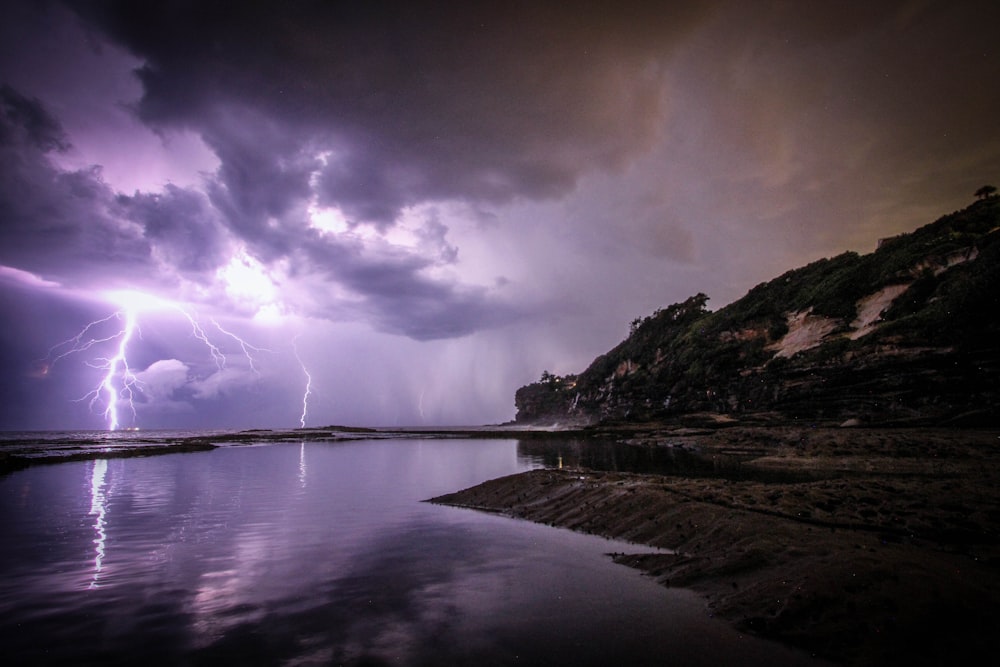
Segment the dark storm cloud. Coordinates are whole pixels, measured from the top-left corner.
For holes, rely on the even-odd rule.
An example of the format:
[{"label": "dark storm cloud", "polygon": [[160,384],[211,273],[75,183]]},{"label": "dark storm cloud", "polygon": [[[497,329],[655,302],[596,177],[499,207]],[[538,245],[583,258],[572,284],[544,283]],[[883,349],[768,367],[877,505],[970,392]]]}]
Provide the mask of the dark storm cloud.
[{"label": "dark storm cloud", "polygon": [[123,275],[141,273],[149,255],[149,247],[138,228],[118,217],[114,194],[102,179],[99,168],[65,171],[55,168],[48,159],[48,152],[68,149],[68,142],[58,123],[38,100],[27,98],[6,85],[0,91],[0,199],[0,263],[31,271],[43,276],[89,284],[96,276],[94,270],[103,267],[108,274]]},{"label": "dark storm cloud", "polygon": [[406,252],[389,249],[372,249],[359,242],[312,233],[310,242],[302,244],[302,249],[293,256],[298,271],[323,275],[332,283],[347,289],[356,297],[347,301],[319,298],[313,314],[336,320],[348,314],[368,320],[376,329],[389,333],[404,335],[417,340],[431,340],[464,336],[481,329],[513,323],[527,312],[526,307],[502,298],[487,288],[427,276],[427,270],[453,261],[455,250],[442,239],[446,229],[432,218],[425,228],[424,235],[437,251],[428,253]]},{"label": "dark storm cloud", "polygon": [[181,188],[168,184],[161,193],[136,193],[132,196],[119,196],[117,201],[125,216],[144,227],[145,235],[162,259],[182,272],[189,274],[214,270],[229,261],[229,254],[220,217],[204,194],[195,190]]},{"label": "dark storm cloud", "polygon": [[0,86],[0,138],[0,145],[8,146],[31,145],[43,152],[69,150],[70,144],[60,124],[37,100],[25,97],[8,85],[4,84]]},{"label": "dark storm cloud", "polygon": [[447,227],[432,215],[416,230],[422,246],[414,249],[399,249],[387,244],[367,244],[354,237],[328,236],[306,226],[301,203],[308,191],[308,177],[317,164],[296,152],[282,158],[259,131],[256,150],[250,141],[219,145],[223,155],[242,147],[242,154],[224,164],[220,174],[206,178],[208,194],[167,184],[160,193],[117,194],[102,180],[99,168],[63,172],[52,164],[48,154],[69,147],[60,125],[40,103],[6,87],[0,90],[0,157],[6,167],[0,173],[0,262],[75,287],[110,287],[114,285],[156,285],[180,276],[197,281],[209,280],[214,271],[228,262],[232,251],[228,229],[238,234],[259,257],[267,259],[292,258],[296,276],[318,275],[350,292],[349,304],[326,295],[322,283],[310,298],[311,314],[336,319],[362,317],[378,329],[423,340],[460,336],[516,319],[519,309],[494,297],[488,290],[426,276],[426,270],[454,262],[458,250],[447,243]]},{"label": "dark storm cloud", "polygon": [[117,194],[103,181],[99,167],[70,171],[59,170],[50,160],[52,153],[69,149],[68,141],[58,122],[41,103],[7,87],[0,89],[0,158],[6,166],[0,174],[0,263],[32,272],[71,287],[154,286],[182,277],[199,282],[210,280],[215,270],[229,262],[232,251],[230,233],[235,233],[261,260],[293,259],[296,276],[318,275],[350,292],[350,305],[324,294],[322,284],[309,299],[308,314],[336,319],[363,317],[379,330],[423,340],[454,337],[514,320],[519,309],[494,297],[488,290],[426,276],[427,269],[454,262],[458,250],[447,243],[447,227],[431,214],[416,231],[422,245],[414,249],[399,249],[386,244],[367,245],[356,238],[325,235],[307,227],[303,205],[309,191],[309,178],[319,164],[299,148],[282,155],[283,134],[263,122],[237,124],[209,138],[225,159],[219,173],[205,177],[207,193],[168,184],[158,193]]},{"label": "dark storm cloud", "polygon": [[[141,120],[158,129],[195,129],[220,159],[219,169],[207,182],[207,195],[229,229],[266,263],[292,257],[298,275],[317,271],[355,296],[349,308],[382,330],[422,339],[454,337],[517,319],[525,308],[500,300],[491,289],[428,276],[431,268],[456,261],[457,249],[446,242],[446,228],[434,220],[425,222],[419,251],[398,251],[318,234],[308,228],[307,204],[338,207],[353,224],[370,223],[385,232],[407,206],[449,199],[498,204],[518,197],[547,198],[569,193],[581,175],[595,169],[613,169],[647,149],[658,133],[664,111],[664,55],[700,17],[695,2],[652,11],[642,3],[625,3],[609,13],[605,7],[580,6],[567,9],[555,3],[464,4],[454,7],[408,3],[297,3],[279,8],[272,3],[243,3],[236,12],[218,3],[141,4],[69,2],[93,27],[140,58],[143,93],[136,109]],[[313,297],[317,310],[335,318],[347,308],[341,299]]]},{"label": "dark storm cloud", "polygon": [[[222,3],[69,2],[83,17],[145,61],[138,73],[145,89],[137,111],[152,126],[194,128],[218,142],[218,112],[227,108],[249,108],[280,125],[305,131],[323,141],[315,149],[332,151],[318,183],[321,204],[339,206],[352,220],[384,226],[392,223],[403,206],[424,201],[457,198],[501,203],[517,196],[548,197],[566,193],[588,169],[613,167],[645,148],[656,134],[663,107],[662,56],[699,16],[696,3],[670,3],[670,10],[650,3],[619,3],[614,7],[531,2],[442,4],[438,3],[351,2],[241,3],[237,9]],[[223,182],[238,190],[231,157],[221,150]],[[280,155],[295,151],[291,141],[278,149]]]},{"label": "dark storm cloud", "polygon": [[[803,3],[772,3],[763,9],[749,4],[734,11],[734,18],[696,51],[699,92],[708,96],[700,108],[714,134],[703,146],[715,164],[729,163],[746,170],[760,169],[757,178],[766,186],[787,186],[788,195],[805,201],[819,191],[841,210],[845,201],[874,200],[877,188],[894,187],[889,199],[898,207],[901,199],[922,198],[938,203],[955,185],[955,178],[993,178],[1000,163],[1000,135],[996,130],[996,116],[1000,111],[1000,88],[986,83],[1000,77],[1000,59],[994,27],[1000,18],[1000,5],[990,2]],[[746,156],[755,164],[738,164]],[[721,39],[727,48],[716,48]]]},{"label": "dark storm cloud", "polygon": [[367,281],[372,276],[359,272],[350,277],[363,281],[367,292],[368,307],[372,309],[371,317],[382,331],[406,335],[417,340],[428,340],[459,337],[481,329],[512,323],[526,310],[494,298],[486,288],[456,285],[422,278],[407,271],[381,271],[378,275],[378,286],[373,290]]},{"label": "dark storm cloud", "polygon": [[202,136],[221,161],[218,171],[208,183],[208,192],[214,206],[222,212],[225,221],[239,237],[247,241],[266,260],[288,253],[305,225],[304,206],[311,196],[310,178],[320,167],[319,161],[307,149],[308,141],[293,128],[243,107],[233,107],[214,111],[201,128]]}]

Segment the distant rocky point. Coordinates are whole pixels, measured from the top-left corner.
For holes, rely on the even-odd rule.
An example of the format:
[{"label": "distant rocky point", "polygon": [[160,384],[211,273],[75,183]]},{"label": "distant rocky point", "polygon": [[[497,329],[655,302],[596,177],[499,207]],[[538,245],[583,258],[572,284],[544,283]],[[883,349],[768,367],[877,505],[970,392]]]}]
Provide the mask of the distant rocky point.
[{"label": "distant rocky point", "polygon": [[630,335],[578,375],[558,376],[544,372],[540,381],[520,388],[515,397],[518,424],[588,425],[613,422],[773,423],[803,420],[848,425],[1000,425],[1000,198],[983,187],[972,205],[907,234],[881,240],[876,251],[865,255],[850,252],[811,263],[753,288],[742,298],[712,313],[705,307],[709,297],[701,293],[632,322]]}]

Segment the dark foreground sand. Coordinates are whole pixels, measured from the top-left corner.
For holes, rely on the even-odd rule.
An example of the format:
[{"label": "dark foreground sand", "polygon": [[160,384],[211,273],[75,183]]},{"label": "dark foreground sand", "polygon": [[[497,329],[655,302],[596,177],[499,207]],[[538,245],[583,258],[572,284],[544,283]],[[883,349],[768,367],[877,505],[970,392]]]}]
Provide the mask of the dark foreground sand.
[{"label": "dark foreground sand", "polygon": [[[794,482],[731,481],[574,470],[535,471],[500,479],[432,500],[438,503],[469,507],[635,542],[633,553],[613,555],[617,562],[644,570],[664,585],[691,588],[705,595],[709,611],[746,631],[777,639],[824,657],[851,664],[993,665],[1000,639],[1000,432],[983,430],[788,428],[733,428],[712,432],[653,431],[632,439],[636,447],[678,447],[711,456],[743,456],[747,468],[801,473]],[[670,548],[676,553],[645,553],[641,545]]]}]

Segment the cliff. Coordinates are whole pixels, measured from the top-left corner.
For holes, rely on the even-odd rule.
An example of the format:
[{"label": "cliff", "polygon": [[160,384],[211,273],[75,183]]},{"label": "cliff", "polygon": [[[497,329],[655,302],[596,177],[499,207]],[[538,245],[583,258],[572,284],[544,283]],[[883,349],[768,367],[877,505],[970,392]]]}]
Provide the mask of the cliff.
[{"label": "cliff", "polygon": [[864,255],[849,252],[796,269],[751,289],[744,297],[712,313],[705,307],[709,298],[702,293],[633,321],[629,336],[578,375],[559,377],[544,373],[541,381],[518,389],[515,398],[518,423],[592,424],[602,422],[672,421],[710,414],[714,420],[765,421],[807,420],[878,424],[1000,424],[1000,200],[993,195],[910,233],[883,240],[874,252]]}]

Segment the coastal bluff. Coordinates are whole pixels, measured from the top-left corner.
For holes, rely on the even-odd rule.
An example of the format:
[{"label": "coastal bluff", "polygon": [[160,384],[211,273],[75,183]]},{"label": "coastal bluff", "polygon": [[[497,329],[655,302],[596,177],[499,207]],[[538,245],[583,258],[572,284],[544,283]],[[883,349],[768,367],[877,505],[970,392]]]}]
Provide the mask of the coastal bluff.
[{"label": "coastal bluff", "polygon": [[817,261],[754,287],[742,298],[714,312],[707,309],[708,296],[699,294],[633,321],[627,338],[578,374],[561,376],[544,372],[540,381],[519,388],[515,395],[517,425],[553,424],[582,426],[613,422],[668,422],[709,416],[714,422],[775,423],[810,421],[832,424],[902,426],[991,426],[1000,423],[1000,198],[993,195],[908,233],[882,240],[876,250],[864,255],[850,252]]}]

